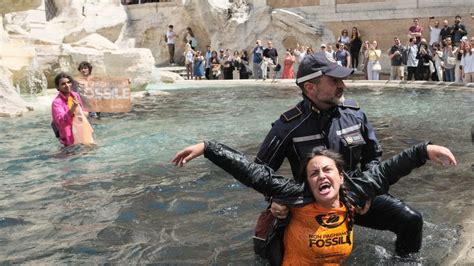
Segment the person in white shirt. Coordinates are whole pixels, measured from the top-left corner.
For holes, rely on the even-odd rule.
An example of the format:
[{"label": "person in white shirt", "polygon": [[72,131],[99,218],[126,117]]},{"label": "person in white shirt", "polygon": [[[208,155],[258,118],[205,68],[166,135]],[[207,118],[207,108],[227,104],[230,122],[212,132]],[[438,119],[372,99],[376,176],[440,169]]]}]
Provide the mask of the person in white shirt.
[{"label": "person in white shirt", "polygon": [[320,47],[321,51],[325,53],[327,58],[332,62],[336,62],[334,56],[333,58],[333,53],[327,51],[327,47],[326,44],[322,43]]},{"label": "person in white shirt", "polygon": [[432,47],[433,50],[432,55],[433,60],[437,75],[438,80],[437,80],[432,77],[432,80],[435,81],[443,81],[444,74],[444,70],[443,53],[440,43],[434,43]]},{"label": "person in white shirt", "polygon": [[462,66],[462,79],[464,83],[470,83],[474,82],[474,53],[473,55],[474,50],[473,45],[474,47],[474,37],[471,37],[470,41],[466,41],[461,43],[461,49],[463,52],[460,65]]},{"label": "person in white shirt", "polygon": [[188,43],[186,43],[185,48],[183,55],[185,59],[186,72],[188,81],[193,79],[193,68],[194,54],[194,50],[191,49],[191,45]]},{"label": "person in white shirt", "polygon": [[176,32],[174,32],[173,27],[174,29],[173,25],[169,25],[168,27],[168,31],[166,33],[165,37],[168,48],[169,54],[169,64],[171,65],[175,65],[174,57],[175,49],[175,44],[177,36]]},{"label": "person in white shirt", "polygon": [[351,46],[350,45],[351,38],[350,37],[348,34],[348,33],[347,29],[343,29],[341,32],[341,37],[340,35],[337,41],[338,43],[342,43],[347,47]]},{"label": "person in white shirt", "polygon": [[428,27],[430,31],[430,36],[429,47],[432,52],[432,47],[433,43],[439,43],[440,41],[440,37],[441,29],[439,26],[439,20],[435,20],[434,25],[435,26],[431,26],[431,22],[434,17],[430,17],[429,20],[429,25]]},{"label": "person in white shirt", "polygon": [[418,66],[418,59],[416,59],[416,55],[418,54],[418,47],[415,43],[415,38],[410,38],[407,47],[408,51],[407,64],[407,81],[409,81],[415,78],[417,66]]}]

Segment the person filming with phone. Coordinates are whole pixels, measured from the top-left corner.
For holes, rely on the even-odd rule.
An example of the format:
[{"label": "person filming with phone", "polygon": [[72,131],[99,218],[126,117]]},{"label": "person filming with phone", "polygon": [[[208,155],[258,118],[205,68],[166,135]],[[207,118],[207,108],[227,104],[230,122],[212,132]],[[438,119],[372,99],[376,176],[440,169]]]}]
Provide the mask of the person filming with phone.
[{"label": "person filming with phone", "polygon": [[453,44],[459,47],[462,37],[466,36],[468,33],[465,25],[461,24],[461,17],[460,15],[456,15],[455,18],[455,22],[453,26],[451,27],[452,29],[452,38]]}]

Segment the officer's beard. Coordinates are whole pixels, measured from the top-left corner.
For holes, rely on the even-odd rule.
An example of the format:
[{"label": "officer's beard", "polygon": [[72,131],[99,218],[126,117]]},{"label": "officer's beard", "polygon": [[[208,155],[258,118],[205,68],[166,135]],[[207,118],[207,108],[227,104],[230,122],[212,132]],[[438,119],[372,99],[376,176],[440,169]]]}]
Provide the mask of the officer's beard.
[{"label": "officer's beard", "polygon": [[[323,99],[319,98],[322,97],[319,95],[320,91],[318,87],[317,86],[316,91],[315,99],[321,103],[331,106],[335,106],[343,103],[345,100],[343,88],[338,88],[335,95],[329,98]],[[315,105],[319,107],[317,108],[322,108],[319,106],[317,104]],[[312,100],[311,101],[314,103]]]},{"label": "officer's beard", "polygon": [[338,105],[343,103],[345,100],[345,98],[343,94],[342,96],[338,98],[336,96],[334,99],[334,104]]},{"label": "officer's beard", "polygon": [[345,98],[343,94],[341,97],[337,97],[335,96],[329,99],[324,100],[318,99],[319,101],[323,103],[331,106],[335,106],[341,104],[345,101]]},{"label": "officer's beard", "polygon": [[331,99],[333,104],[336,105],[342,104],[345,100],[344,93],[344,89],[342,88],[337,88],[336,91],[336,95]]}]

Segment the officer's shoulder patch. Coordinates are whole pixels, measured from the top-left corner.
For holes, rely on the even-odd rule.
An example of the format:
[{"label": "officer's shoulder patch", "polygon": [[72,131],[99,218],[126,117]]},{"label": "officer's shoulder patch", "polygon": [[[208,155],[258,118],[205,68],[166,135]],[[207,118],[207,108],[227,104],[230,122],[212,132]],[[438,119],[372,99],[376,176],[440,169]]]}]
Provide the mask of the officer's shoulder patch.
[{"label": "officer's shoulder patch", "polygon": [[343,107],[345,107],[358,110],[359,108],[360,110],[360,107],[358,103],[354,100],[350,99],[346,99],[341,105]]},{"label": "officer's shoulder patch", "polygon": [[295,107],[287,111],[281,115],[281,118],[283,122],[289,122],[303,114],[303,113],[300,108],[301,107],[296,106]]}]

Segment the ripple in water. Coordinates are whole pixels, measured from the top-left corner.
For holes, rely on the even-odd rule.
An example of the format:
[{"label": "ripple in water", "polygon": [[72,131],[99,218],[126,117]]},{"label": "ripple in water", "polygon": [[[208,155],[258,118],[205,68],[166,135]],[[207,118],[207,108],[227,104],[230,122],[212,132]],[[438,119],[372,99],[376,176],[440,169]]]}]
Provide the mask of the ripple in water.
[{"label": "ripple in water", "polygon": [[[50,113],[32,112],[21,118],[3,119],[0,128],[3,136],[0,140],[0,180],[2,187],[0,195],[0,264],[95,264],[118,263],[145,264],[152,263],[175,264],[231,264],[244,265],[255,264],[251,237],[257,216],[266,206],[263,196],[245,187],[204,159],[198,159],[180,170],[172,166],[169,161],[177,150],[203,139],[217,139],[253,157],[273,121],[301,99],[298,89],[226,87],[222,89],[205,88],[170,90],[170,96],[150,97],[138,100],[128,114],[104,114],[102,119],[94,122],[96,147],[90,148],[80,146],[61,150],[49,126]],[[398,258],[394,252],[395,236],[391,233],[356,227],[354,251],[347,264],[373,265],[402,263],[434,265],[442,264],[446,255],[453,251],[461,229],[460,224],[471,212],[474,155],[472,150],[474,117],[465,114],[472,113],[473,94],[469,92],[421,91],[406,89],[400,90],[354,90],[346,96],[356,99],[370,117],[384,150],[384,159],[411,145],[426,139],[450,147],[457,157],[459,166],[452,170],[430,165],[417,170],[391,188],[391,192],[422,213],[424,217],[424,238],[421,252],[410,258]],[[279,172],[290,175],[289,167],[285,164]]]}]

